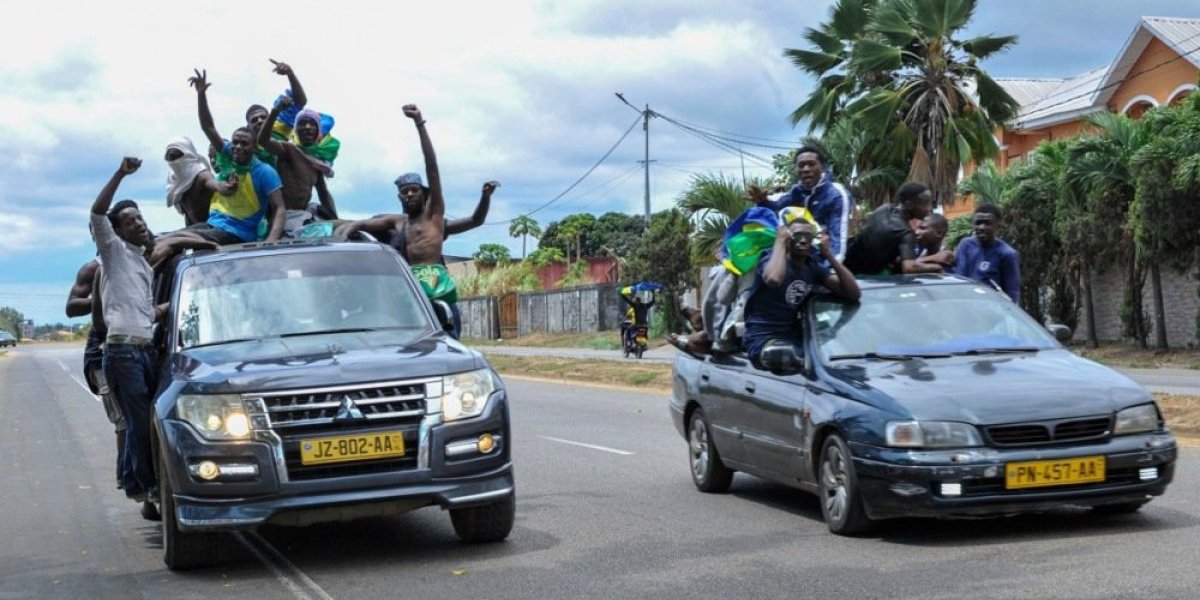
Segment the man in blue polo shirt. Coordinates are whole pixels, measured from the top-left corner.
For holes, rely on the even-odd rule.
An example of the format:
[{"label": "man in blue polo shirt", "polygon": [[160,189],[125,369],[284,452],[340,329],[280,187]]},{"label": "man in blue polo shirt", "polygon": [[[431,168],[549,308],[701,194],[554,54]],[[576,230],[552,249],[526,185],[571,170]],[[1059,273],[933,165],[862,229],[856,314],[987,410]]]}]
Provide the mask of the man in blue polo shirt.
[{"label": "man in blue polo shirt", "polygon": [[992,204],[986,203],[976,207],[973,219],[974,236],[966,238],[960,243],[956,251],[954,273],[994,287],[1009,296],[1013,302],[1019,302],[1020,284],[1020,261],[1018,252],[995,235],[1001,218],[1000,208]]}]

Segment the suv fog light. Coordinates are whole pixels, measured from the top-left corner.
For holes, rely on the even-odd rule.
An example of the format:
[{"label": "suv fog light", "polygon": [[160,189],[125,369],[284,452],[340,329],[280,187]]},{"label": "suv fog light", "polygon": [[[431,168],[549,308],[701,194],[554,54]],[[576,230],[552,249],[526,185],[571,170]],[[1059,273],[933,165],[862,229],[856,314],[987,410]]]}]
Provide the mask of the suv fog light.
[{"label": "suv fog light", "polygon": [[940,483],[940,492],[942,496],[962,496],[962,483]]},{"label": "suv fog light", "polygon": [[193,474],[205,480],[214,480],[220,473],[218,466],[212,461],[205,460],[196,465],[192,465]]},{"label": "suv fog light", "polygon": [[1158,476],[1158,467],[1151,467],[1149,468],[1139,468],[1139,479],[1143,481],[1155,480]]},{"label": "suv fog light", "polygon": [[477,442],[477,448],[480,453],[484,454],[488,454],[496,448],[496,444],[492,435],[484,433],[480,436]]},{"label": "suv fog light", "polygon": [[445,454],[447,458],[454,458],[477,453],[479,448],[477,448],[478,442],[475,440],[466,440],[449,443],[445,446]]}]

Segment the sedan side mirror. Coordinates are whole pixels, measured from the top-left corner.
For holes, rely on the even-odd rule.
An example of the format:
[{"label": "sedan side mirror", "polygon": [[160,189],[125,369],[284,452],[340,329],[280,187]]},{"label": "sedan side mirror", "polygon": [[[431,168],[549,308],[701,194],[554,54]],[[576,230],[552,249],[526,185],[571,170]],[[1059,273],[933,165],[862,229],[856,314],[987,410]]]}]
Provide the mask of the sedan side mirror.
[{"label": "sedan side mirror", "polygon": [[1047,328],[1053,335],[1057,341],[1063,344],[1066,344],[1070,342],[1073,336],[1073,332],[1070,327],[1060,324],[1052,324],[1047,326]]},{"label": "sedan side mirror", "polygon": [[442,300],[432,300],[432,304],[438,321],[446,332],[452,332],[454,327],[452,316],[452,311],[448,303]]},{"label": "sedan side mirror", "polygon": [[795,345],[791,344],[782,344],[770,346],[762,350],[759,360],[762,365],[773,374],[780,375],[790,375],[800,372],[805,363],[804,357],[799,354]]}]

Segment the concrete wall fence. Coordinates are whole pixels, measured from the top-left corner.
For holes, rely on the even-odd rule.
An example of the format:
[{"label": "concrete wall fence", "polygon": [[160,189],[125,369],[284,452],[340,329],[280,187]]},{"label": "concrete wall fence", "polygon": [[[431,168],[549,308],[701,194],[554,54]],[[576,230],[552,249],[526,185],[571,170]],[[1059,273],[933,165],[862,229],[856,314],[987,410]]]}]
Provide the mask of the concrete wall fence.
[{"label": "concrete wall fence", "polygon": [[[1162,269],[1161,274],[1168,345],[1173,348],[1194,347],[1199,341],[1196,336],[1196,319],[1200,306],[1200,297],[1196,294],[1200,283],[1195,276],[1196,270],[1183,273]],[[1121,269],[1111,269],[1094,276],[1092,284],[1093,288],[1097,338],[1101,341],[1122,341],[1119,312],[1125,288],[1124,273]],[[1150,344],[1154,343],[1154,312],[1153,293],[1149,276],[1143,288],[1143,307],[1151,322]],[[1080,311],[1078,328],[1073,339],[1080,342],[1087,341],[1086,309]]]}]

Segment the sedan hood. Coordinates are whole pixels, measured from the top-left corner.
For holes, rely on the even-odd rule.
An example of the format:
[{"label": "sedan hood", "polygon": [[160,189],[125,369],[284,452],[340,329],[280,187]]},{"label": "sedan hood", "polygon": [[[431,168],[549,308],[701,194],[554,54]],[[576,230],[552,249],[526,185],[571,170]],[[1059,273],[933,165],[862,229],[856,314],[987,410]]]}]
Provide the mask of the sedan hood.
[{"label": "sedan hood", "polygon": [[894,410],[909,412],[913,419],[959,421],[981,425],[1055,419],[1107,414],[1128,406],[1151,401],[1150,394],[1127,377],[1111,369],[1079,357],[1063,348],[1028,353],[891,361],[837,361],[826,367],[834,378],[849,385],[852,397],[870,389],[888,397]]},{"label": "sedan hood", "polygon": [[447,336],[391,330],[369,332],[318,334],[294,337],[253,340],[189,349],[172,355],[169,367],[177,380],[185,380],[193,393],[236,393],[343,385],[370,382],[438,376],[480,368],[486,365],[479,355]]}]

